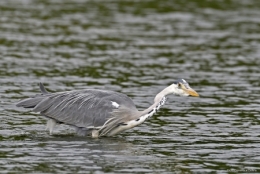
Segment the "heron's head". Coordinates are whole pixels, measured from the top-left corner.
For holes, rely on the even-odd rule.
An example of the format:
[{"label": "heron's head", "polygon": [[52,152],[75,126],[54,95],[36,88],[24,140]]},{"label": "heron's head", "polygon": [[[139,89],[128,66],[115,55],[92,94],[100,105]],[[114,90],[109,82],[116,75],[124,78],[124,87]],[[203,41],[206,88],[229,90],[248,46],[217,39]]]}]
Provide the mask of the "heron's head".
[{"label": "heron's head", "polygon": [[191,88],[187,82],[183,79],[179,79],[171,85],[173,89],[172,92],[177,95],[184,96],[191,96],[198,97],[199,95],[196,91]]}]

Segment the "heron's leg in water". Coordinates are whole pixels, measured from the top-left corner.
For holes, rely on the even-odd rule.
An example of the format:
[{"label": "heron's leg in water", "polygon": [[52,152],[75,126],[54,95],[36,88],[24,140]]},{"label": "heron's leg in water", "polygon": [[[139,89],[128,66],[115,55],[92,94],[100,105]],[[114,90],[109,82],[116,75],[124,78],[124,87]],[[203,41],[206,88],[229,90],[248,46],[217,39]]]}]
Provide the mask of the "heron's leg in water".
[{"label": "heron's leg in water", "polygon": [[51,135],[52,135],[54,127],[56,126],[57,122],[53,119],[48,119],[46,127],[46,130],[49,130],[50,134]]},{"label": "heron's leg in water", "polygon": [[99,136],[99,131],[97,130],[92,130],[92,138],[98,138]]}]

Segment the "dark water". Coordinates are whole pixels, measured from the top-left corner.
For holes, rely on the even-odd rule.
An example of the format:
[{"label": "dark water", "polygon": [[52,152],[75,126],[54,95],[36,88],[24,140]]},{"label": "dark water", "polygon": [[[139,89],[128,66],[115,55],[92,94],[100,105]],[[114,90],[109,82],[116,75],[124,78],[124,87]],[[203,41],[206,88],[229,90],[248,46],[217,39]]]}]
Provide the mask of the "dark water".
[{"label": "dark water", "polygon": [[[141,1],[100,0],[96,1],[72,0],[63,1],[57,0],[2,0],[0,4],[0,112],[0,173],[160,173],[260,173],[260,57],[260,0],[223,0],[216,1],[200,0],[166,1],[151,0]],[[34,113],[15,107],[14,102],[39,92],[37,82],[43,82],[50,91],[61,91],[88,88],[109,89],[127,94],[132,98],[140,110],[147,108],[152,103],[154,95],[180,77],[186,79],[194,89],[200,93],[201,98],[187,98],[172,96],[158,114],[140,126],[112,138],[94,139],[76,136],[71,128],[63,125],[57,128],[53,137],[45,131],[45,119]]]}]

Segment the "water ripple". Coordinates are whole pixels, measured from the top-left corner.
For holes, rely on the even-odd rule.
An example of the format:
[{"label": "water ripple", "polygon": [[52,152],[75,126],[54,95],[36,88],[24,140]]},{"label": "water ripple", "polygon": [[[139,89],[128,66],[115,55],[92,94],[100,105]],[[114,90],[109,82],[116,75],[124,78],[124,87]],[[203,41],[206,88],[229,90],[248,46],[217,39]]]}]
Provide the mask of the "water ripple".
[{"label": "water ripple", "polygon": [[[218,172],[222,173],[237,172],[259,172],[259,140],[260,93],[259,24],[259,2],[255,0],[241,1],[181,1],[117,1],[87,1],[77,0],[53,1],[12,0],[0,2],[1,15],[0,20],[0,84],[1,121],[0,140],[1,153],[0,163],[1,173],[19,172],[30,173],[83,173],[87,172],[112,173],[196,173]],[[174,82],[178,78],[185,78],[195,90],[199,92],[201,98],[184,98],[176,96],[169,97],[167,104],[158,114],[140,126],[112,138],[104,138],[96,140],[86,137],[77,137],[69,126],[62,125],[56,128],[53,137],[45,131],[45,119],[29,111],[14,106],[18,100],[39,92],[37,83],[41,81],[51,92],[79,89],[92,88],[107,89],[121,92],[130,96],[140,110],[147,108],[152,102],[155,95],[166,86]]]}]

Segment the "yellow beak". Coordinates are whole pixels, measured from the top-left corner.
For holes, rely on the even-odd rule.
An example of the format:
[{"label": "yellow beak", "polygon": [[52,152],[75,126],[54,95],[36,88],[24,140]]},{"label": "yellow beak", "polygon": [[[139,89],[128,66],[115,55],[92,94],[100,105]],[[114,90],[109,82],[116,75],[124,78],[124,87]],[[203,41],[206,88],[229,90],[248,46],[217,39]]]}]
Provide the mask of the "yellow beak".
[{"label": "yellow beak", "polygon": [[185,92],[191,96],[198,97],[199,95],[196,91],[191,88],[187,89],[183,86],[182,87],[182,88]]}]

